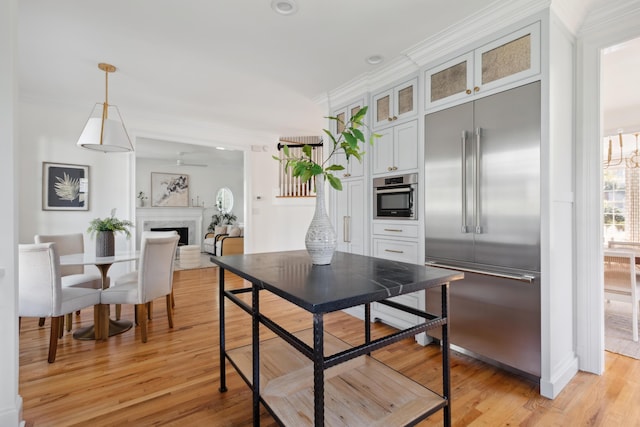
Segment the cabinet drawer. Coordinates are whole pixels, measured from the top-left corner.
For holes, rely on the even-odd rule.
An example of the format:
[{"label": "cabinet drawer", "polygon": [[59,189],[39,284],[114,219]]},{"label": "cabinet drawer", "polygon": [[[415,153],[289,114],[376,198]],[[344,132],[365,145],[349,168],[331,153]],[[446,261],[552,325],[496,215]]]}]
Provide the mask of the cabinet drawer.
[{"label": "cabinet drawer", "polygon": [[376,257],[402,262],[413,263],[413,264],[418,263],[418,246],[417,242],[378,239],[374,239],[373,255]]},{"label": "cabinet drawer", "polygon": [[373,234],[377,235],[393,237],[399,237],[418,238],[418,229],[417,225],[411,224],[399,223],[389,224],[373,223]]}]

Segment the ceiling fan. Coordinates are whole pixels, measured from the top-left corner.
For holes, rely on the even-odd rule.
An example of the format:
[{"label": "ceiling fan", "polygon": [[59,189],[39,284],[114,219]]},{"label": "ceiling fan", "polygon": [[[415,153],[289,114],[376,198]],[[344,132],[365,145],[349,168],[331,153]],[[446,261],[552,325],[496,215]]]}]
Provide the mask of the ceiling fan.
[{"label": "ceiling fan", "polygon": [[175,166],[182,167],[180,166],[201,167],[208,167],[208,165],[207,164],[199,163],[193,163],[185,162],[183,158],[184,152],[178,152],[178,157],[177,157],[175,162]]}]

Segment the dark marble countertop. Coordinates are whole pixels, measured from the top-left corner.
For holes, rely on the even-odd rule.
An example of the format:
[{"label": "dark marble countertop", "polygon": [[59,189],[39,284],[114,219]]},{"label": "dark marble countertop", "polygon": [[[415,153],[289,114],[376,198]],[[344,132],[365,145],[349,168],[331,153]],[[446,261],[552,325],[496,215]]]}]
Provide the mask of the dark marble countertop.
[{"label": "dark marble countertop", "polygon": [[343,309],[437,286],[450,281],[462,279],[464,274],[456,271],[424,266],[341,252],[335,252],[332,264],[323,266],[313,265],[307,251],[293,251],[211,257],[212,262],[293,303],[312,313],[324,313]]}]

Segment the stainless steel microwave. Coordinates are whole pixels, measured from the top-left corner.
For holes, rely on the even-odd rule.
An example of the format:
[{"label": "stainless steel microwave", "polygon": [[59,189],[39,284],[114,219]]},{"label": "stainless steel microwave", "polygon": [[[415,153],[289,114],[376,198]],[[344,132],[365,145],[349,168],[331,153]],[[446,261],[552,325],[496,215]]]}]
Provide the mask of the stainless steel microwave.
[{"label": "stainless steel microwave", "polygon": [[412,174],[374,178],[373,183],[374,191],[374,195],[373,199],[374,203],[373,209],[374,215],[374,219],[417,219],[417,193],[418,175],[414,173]]}]

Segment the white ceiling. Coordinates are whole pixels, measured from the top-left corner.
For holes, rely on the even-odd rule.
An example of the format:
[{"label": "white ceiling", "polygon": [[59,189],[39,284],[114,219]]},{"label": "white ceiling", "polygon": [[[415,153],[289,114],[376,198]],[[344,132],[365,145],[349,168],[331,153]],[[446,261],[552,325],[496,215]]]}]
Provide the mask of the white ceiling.
[{"label": "white ceiling", "polygon": [[[409,48],[484,9],[498,6],[505,1],[448,0],[297,0],[298,13],[288,16],[277,15],[271,8],[271,0],[113,0],[108,2],[91,0],[19,0],[18,5],[18,71],[20,97],[62,103],[89,111],[93,104],[104,99],[104,73],[97,68],[98,62],[108,62],[119,68],[109,79],[109,102],[118,105],[126,123],[128,112],[150,112],[167,120],[186,119],[194,123],[218,124],[229,128],[278,135],[317,134],[324,125],[324,112],[316,101],[329,92],[359,76],[372,72],[403,55]],[[600,0],[553,0],[576,5],[574,12]],[[364,59],[372,54],[382,55],[386,61],[377,67],[367,64]],[[619,101],[606,101],[620,106]]]}]

